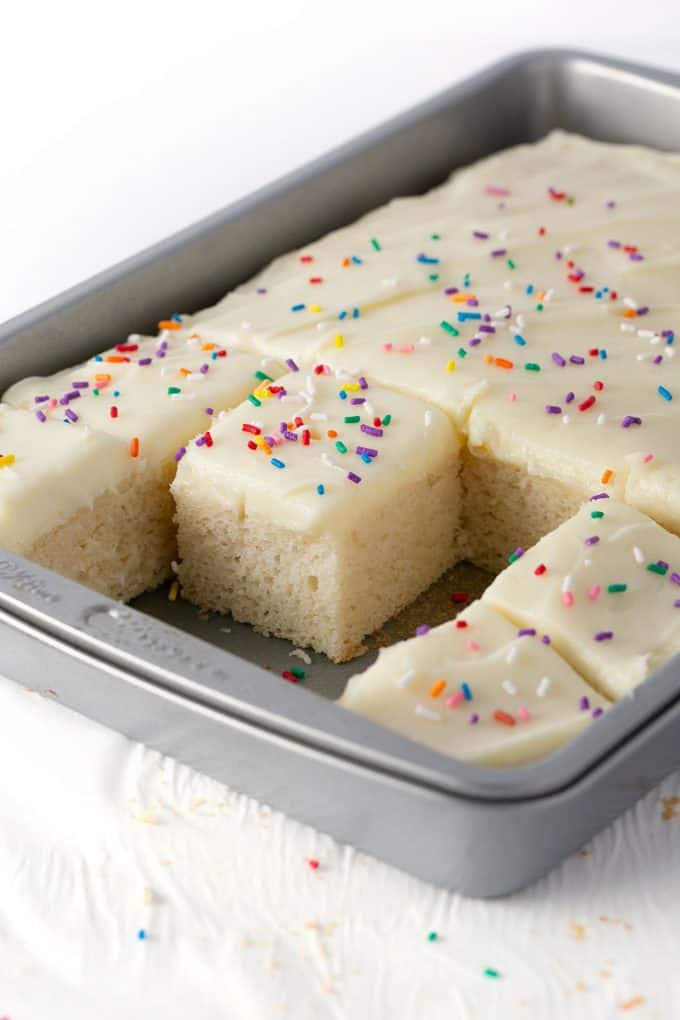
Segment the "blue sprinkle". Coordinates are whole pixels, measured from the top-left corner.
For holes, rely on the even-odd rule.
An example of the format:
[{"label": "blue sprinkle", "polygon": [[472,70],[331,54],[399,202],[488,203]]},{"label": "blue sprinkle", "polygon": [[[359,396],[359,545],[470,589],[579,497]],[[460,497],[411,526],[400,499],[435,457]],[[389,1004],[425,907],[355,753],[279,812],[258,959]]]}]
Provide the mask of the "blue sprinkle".
[{"label": "blue sprinkle", "polygon": [[603,295],[603,293],[601,290],[597,290],[594,295],[596,299],[601,299]]},{"label": "blue sprinkle", "polygon": [[513,338],[516,343],[520,346],[522,346],[522,347],[526,345],[526,341],[521,335],[517,334],[515,334]]},{"label": "blue sprinkle", "polygon": [[352,316],[355,320],[356,319],[360,317],[360,311],[358,308],[354,308],[352,312]]},{"label": "blue sprinkle", "polygon": [[472,700],[472,693],[469,686],[465,681],[461,685],[461,690],[464,696],[465,700],[469,701]]},{"label": "blue sprinkle", "polygon": [[316,488],[316,490],[319,495],[323,495],[325,492],[325,488],[323,484],[318,484]]},{"label": "blue sprinkle", "polygon": [[271,461],[272,466],[276,467],[277,469],[281,469],[285,468],[285,463],[280,460],[276,458],[272,458]]},{"label": "blue sprinkle", "polygon": [[419,254],[416,259],[417,262],[424,264],[439,264],[440,261],[439,258],[433,257],[429,257],[424,254]]},{"label": "blue sprinkle", "polygon": [[361,460],[362,458],[363,462],[367,464],[371,464],[372,460],[370,456],[365,453],[361,455]]},{"label": "blue sprinkle", "polygon": [[291,312],[297,312],[305,309],[305,307],[306,307],[304,303],[301,303],[291,306]]},{"label": "blue sprinkle", "polygon": [[138,940],[142,941],[146,939],[147,938],[147,934],[145,929],[140,929],[137,934],[137,936]]},{"label": "blue sprinkle", "polygon": [[115,397],[119,397],[120,395],[120,391],[118,390],[114,390],[113,392],[113,396]]},{"label": "blue sprinkle", "polygon": [[668,401],[672,401],[672,395],[670,391],[665,387],[659,384],[657,391],[662,398]]},{"label": "blue sprinkle", "polygon": [[101,355],[97,355],[94,357],[94,361],[97,362],[102,362],[103,360],[103,356]]},{"label": "blue sprinkle", "polygon": [[600,349],[599,354],[600,359],[602,360],[606,360],[607,358],[607,353],[606,349]]},{"label": "blue sprinkle", "polygon": [[530,295],[533,293],[534,289],[533,285],[529,284],[530,285],[527,285],[525,293],[528,295]]},{"label": "blue sprinkle", "polygon": [[477,313],[460,311],[457,314],[457,318],[459,322],[464,322],[467,320],[478,320],[482,318],[481,313]]},{"label": "blue sprinkle", "polygon": [[345,310],[341,310],[338,315],[338,319],[341,321],[345,319],[347,315],[347,313]]},{"label": "blue sprinkle", "polygon": [[353,256],[352,255],[351,260],[354,264],[361,265],[362,263],[362,259],[357,256]]},{"label": "blue sprinkle", "polygon": [[347,393],[345,390],[341,390],[338,395],[341,400],[346,400],[347,398]]},{"label": "blue sprinkle", "polygon": [[171,316],[171,320],[180,323],[182,322],[181,314],[180,316],[178,313],[173,313]]}]

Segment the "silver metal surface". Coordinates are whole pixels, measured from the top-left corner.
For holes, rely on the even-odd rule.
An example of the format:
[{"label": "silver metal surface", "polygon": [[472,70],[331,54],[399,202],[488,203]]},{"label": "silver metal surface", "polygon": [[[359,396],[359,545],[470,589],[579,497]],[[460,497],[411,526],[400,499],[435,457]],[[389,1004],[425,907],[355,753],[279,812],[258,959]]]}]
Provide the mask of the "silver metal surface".
[{"label": "silver metal surface", "polygon": [[[135,608],[121,606],[10,554],[0,554],[0,672],[58,698],[63,703],[271,803],[424,878],[477,895],[496,895],[520,887],[556,863],[680,763],[680,663],[675,660],[578,738],[544,762],[513,769],[483,769],[452,761],[331,704],[358,663],[336,666],[313,654],[304,686],[285,683],[278,674],[294,663],[289,643],[260,637],[249,628],[218,617],[203,617],[184,602],[169,603],[163,590],[136,601]],[[680,149],[680,77],[580,53],[547,50],[506,60],[311,165],[0,328],[0,386],[78,361],[133,331],[151,329],[159,318],[210,303],[277,255],[345,223],[395,195],[421,191],[441,181],[456,166],[514,143],[536,139],[558,125],[596,137]]]}]

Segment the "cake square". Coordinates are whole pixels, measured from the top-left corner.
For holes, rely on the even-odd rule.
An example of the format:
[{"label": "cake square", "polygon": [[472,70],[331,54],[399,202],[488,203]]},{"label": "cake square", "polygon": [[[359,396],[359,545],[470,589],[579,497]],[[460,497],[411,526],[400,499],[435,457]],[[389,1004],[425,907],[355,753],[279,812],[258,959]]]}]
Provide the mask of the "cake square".
[{"label": "cake square", "polygon": [[499,575],[482,596],[484,603],[503,613],[519,627],[537,627],[548,634],[555,649],[593,686],[613,701],[626,695],[680,650],[680,540],[640,512],[601,493],[583,505],[577,514],[526,552],[518,550],[511,565]]},{"label": "cake square", "polygon": [[455,759],[486,765],[518,765],[542,758],[576,736],[605,709],[606,703],[534,630],[519,630],[486,603],[474,602],[458,618],[381,651],[375,665],[351,678],[338,704]]},{"label": "cake square", "polygon": [[185,597],[206,609],[228,612],[261,630],[314,648],[339,662],[360,652],[363,638],[411,601],[456,561],[459,517],[459,437],[448,417],[423,403],[379,387],[366,378],[321,371],[315,374],[291,373],[219,419],[209,441],[189,444],[171,489],[176,500],[181,581]]}]

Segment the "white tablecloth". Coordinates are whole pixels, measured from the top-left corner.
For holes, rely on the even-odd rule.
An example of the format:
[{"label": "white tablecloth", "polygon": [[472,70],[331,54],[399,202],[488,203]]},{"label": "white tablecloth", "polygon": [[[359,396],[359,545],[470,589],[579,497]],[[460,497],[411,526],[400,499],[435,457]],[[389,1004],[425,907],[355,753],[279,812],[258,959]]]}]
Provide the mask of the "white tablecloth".
[{"label": "white tablecloth", "polygon": [[678,952],[680,937],[680,778],[676,775],[554,873],[530,889],[500,901],[472,901],[436,889],[373,860],[59,706],[58,699],[38,695],[3,679],[0,683],[0,1012],[2,1020],[271,1020],[457,1020],[483,1018],[671,1020],[680,1015]]}]

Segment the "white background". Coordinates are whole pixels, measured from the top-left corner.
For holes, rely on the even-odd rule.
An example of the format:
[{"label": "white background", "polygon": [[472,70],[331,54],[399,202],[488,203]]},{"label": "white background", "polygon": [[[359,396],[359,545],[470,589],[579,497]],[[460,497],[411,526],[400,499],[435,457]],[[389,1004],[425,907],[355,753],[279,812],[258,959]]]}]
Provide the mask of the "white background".
[{"label": "white background", "polygon": [[[187,1020],[344,1020],[461,1020],[526,1017],[535,1020],[675,1020],[680,1014],[677,950],[680,937],[680,777],[675,776],[546,880],[511,899],[492,903],[466,902],[394,872],[59,708],[57,704],[0,681],[0,1017],[12,1020]],[[0,321],[153,242],[496,59],[520,48],[548,45],[580,46],[680,70],[680,16],[675,0],[552,3],[426,0],[422,3],[288,0],[284,3],[24,3],[0,6]],[[497,982],[483,976],[489,965],[502,972]],[[0,647],[0,672],[13,672]],[[307,868],[308,857],[320,859],[318,872]]]}]

